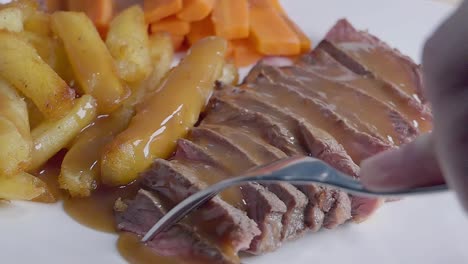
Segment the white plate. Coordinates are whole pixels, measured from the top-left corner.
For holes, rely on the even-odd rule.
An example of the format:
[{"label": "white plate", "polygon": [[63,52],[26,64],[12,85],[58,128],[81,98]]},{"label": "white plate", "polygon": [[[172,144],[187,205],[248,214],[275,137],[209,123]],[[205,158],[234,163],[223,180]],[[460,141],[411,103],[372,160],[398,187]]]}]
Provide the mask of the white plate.
[{"label": "white plate", "polygon": [[[360,225],[349,225],[333,230],[310,234],[297,241],[288,243],[276,252],[265,256],[245,259],[245,263],[258,264],[265,263],[378,263],[382,264],[405,263],[437,264],[442,263],[466,263],[468,259],[468,220],[451,194],[444,194],[430,197],[418,197],[385,205],[372,219]],[[125,263],[115,249],[116,236],[95,231],[78,224],[63,212],[60,204],[46,205],[19,202],[0,209],[0,263],[15,264],[68,263]],[[424,39],[431,31],[453,8],[449,5],[438,2],[418,0],[356,0],[352,1],[338,0],[283,0],[285,7],[290,15],[310,36],[317,43],[338,18],[347,17],[357,28],[369,30],[401,51],[419,61],[419,55]]]}]

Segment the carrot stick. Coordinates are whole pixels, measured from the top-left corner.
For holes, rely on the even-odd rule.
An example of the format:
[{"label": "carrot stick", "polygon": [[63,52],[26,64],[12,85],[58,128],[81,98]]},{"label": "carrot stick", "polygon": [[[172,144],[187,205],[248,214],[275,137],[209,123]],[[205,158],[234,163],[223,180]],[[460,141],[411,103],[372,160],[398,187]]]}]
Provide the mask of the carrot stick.
[{"label": "carrot stick", "polygon": [[148,23],[154,22],[166,17],[173,15],[182,10],[182,0],[144,0],[143,6],[145,13],[145,18]]},{"label": "carrot stick", "polygon": [[181,11],[177,14],[177,17],[188,22],[199,21],[203,19],[208,16],[211,12],[213,8],[215,1],[216,0],[184,0],[183,3],[183,7]]},{"label": "carrot stick", "polygon": [[300,43],[300,47],[301,53],[303,53],[311,50],[311,41],[309,37],[304,33],[300,27],[285,14],[282,15],[282,16],[284,20],[289,26],[296,34],[299,39]]},{"label": "carrot stick", "polygon": [[256,49],[261,53],[267,55],[292,55],[299,54],[301,50],[300,40],[296,34],[285,21],[282,16],[275,9],[271,7],[251,6],[250,13],[250,29],[251,37],[255,44]]},{"label": "carrot stick", "polygon": [[208,36],[210,36],[215,35],[214,31],[214,27],[212,21],[210,17],[206,17],[206,18],[200,21],[195,22],[191,23],[191,29],[189,33],[187,35],[187,39],[190,45],[192,45],[198,41],[199,40]]},{"label": "carrot stick", "polygon": [[73,0],[68,0],[68,9],[71,11],[78,11],[85,12],[92,21],[98,26],[108,26],[113,15],[113,8],[114,0],[83,0],[79,1]]},{"label": "carrot stick", "polygon": [[271,7],[275,9],[282,17],[288,25],[290,29],[294,31],[299,39],[300,40],[301,52],[306,52],[310,50],[311,48],[311,41],[295,22],[288,17],[286,12],[282,6],[279,0],[250,0],[252,6],[266,8]]},{"label": "carrot stick", "polygon": [[235,40],[231,41],[233,52],[232,50],[232,55],[234,62],[234,64],[238,67],[243,67],[248,66],[255,63],[262,58],[262,54],[259,53],[255,48],[253,43],[247,39],[244,39],[240,40]]},{"label": "carrot stick", "polygon": [[162,32],[167,32],[175,35],[179,35],[182,36],[188,34],[190,31],[190,23],[185,21],[181,20],[175,16],[170,16],[159,21],[151,23],[150,26],[150,31],[151,33]]},{"label": "carrot stick", "polygon": [[228,39],[237,39],[244,38],[248,37],[249,33],[249,9],[247,0],[217,0],[213,10],[212,18],[215,28],[216,35]]}]

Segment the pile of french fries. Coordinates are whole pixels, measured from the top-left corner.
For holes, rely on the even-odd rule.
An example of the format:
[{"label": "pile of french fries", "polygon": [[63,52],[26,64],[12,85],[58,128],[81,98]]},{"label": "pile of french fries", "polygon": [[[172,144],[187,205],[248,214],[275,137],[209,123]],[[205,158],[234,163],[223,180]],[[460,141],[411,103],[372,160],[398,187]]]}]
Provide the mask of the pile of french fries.
[{"label": "pile of french fries", "polygon": [[174,53],[171,37],[163,33],[148,36],[143,10],[137,6],[130,7],[113,18],[106,39],[102,40],[94,24],[84,13],[59,11],[51,14],[42,11],[35,0],[18,0],[0,6],[0,147],[0,199],[54,202],[55,198],[40,177],[36,175],[50,159],[63,149],[67,150],[61,165],[61,172],[58,178],[60,187],[75,197],[89,196],[101,184],[116,186],[130,183],[157,158],[167,158],[172,152],[177,138],[183,137],[196,122],[217,80],[233,83],[237,82],[237,69],[231,65],[224,65],[224,55],[227,45],[225,40],[215,37],[205,39],[196,44],[178,66],[171,69]]}]

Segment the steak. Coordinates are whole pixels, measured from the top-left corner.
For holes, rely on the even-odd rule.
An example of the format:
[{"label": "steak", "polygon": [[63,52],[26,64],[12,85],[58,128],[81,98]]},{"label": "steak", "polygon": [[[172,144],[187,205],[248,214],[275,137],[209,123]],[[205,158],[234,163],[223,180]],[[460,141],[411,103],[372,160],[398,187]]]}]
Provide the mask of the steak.
[{"label": "steak", "polygon": [[[382,151],[394,148],[410,141],[423,132],[431,131],[432,115],[421,94],[422,86],[419,66],[369,33],[356,30],[345,20],[340,20],[314,50],[294,61],[282,59],[280,65],[273,58],[266,59],[255,65],[238,87],[217,83],[213,94],[199,122],[184,139],[179,139],[173,156],[168,160],[157,159],[151,167],[141,175],[141,189],[133,200],[116,202],[117,228],[142,235],[169,209],[192,194],[222,180],[240,175],[253,167],[287,157],[308,155],[322,160],[353,178],[359,179],[359,164],[363,160]],[[264,184],[250,183],[226,190],[195,211],[182,221],[153,239],[148,245],[160,255],[177,256],[203,263],[240,263],[237,255],[240,251],[255,254],[261,254],[275,250],[286,241],[299,238],[306,230],[332,229],[348,221],[362,222],[371,216],[383,203],[382,199],[357,197],[332,188],[313,185],[294,185],[287,183]]]},{"label": "steak", "polygon": [[[162,256],[176,256],[189,258],[193,258],[199,263],[213,262],[220,263],[236,263],[239,261],[237,255],[227,255],[214,243],[196,233],[193,227],[184,223],[177,223],[166,231],[159,234],[148,242],[149,247]],[[139,190],[137,194],[133,200],[128,200],[124,202],[120,201],[116,203],[116,219],[120,230],[131,232],[143,236],[166,212],[165,206],[159,199],[149,192],[144,190]]]}]

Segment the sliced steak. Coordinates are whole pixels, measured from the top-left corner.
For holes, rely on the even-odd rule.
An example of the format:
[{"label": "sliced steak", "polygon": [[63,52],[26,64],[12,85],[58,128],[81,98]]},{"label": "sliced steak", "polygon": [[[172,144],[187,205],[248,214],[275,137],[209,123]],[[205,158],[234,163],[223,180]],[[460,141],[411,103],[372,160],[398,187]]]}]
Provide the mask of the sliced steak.
[{"label": "sliced steak", "polygon": [[[198,234],[191,225],[179,222],[166,231],[159,234],[148,242],[149,247],[161,256],[178,257],[186,259],[194,260],[199,263],[240,263],[239,259],[237,255],[223,252],[219,246]],[[142,236],[166,213],[166,209],[158,198],[150,192],[140,189],[133,200],[118,201],[115,212],[119,230],[131,232],[136,234]]]},{"label": "sliced steak", "polygon": [[[352,160],[341,145],[332,137],[327,132],[311,126],[304,122],[301,126],[302,135],[306,145],[307,145],[312,156],[317,157],[328,163],[333,165],[337,169],[349,175],[357,178],[359,173],[359,168]],[[383,199],[359,197],[350,195],[351,199],[351,214],[354,222],[362,222],[371,216],[379,208],[383,201]],[[335,213],[333,217],[328,217],[334,220],[328,220],[329,227],[333,227],[341,222],[336,219],[346,214],[347,207],[338,207],[337,209],[343,211],[341,212]],[[310,188],[305,190],[305,192],[316,193],[316,200],[319,204],[324,202],[320,201],[321,193],[317,191],[317,188],[324,188],[322,187],[317,187],[305,186],[302,188]],[[315,228],[314,222],[311,222],[312,228]],[[321,199],[332,199],[326,196]],[[309,208],[312,212],[315,208]]]},{"label": "sliced steak", "polygon": [[393,84],[401,90],[411,96],[416,92],[420,99],[423,100],[422,89],[422,79],[420,67],[413,62],[409,57],[403,55],[397,50],[390,47],[376,37],[366,32],[356,30],[346,19],[342,19],[337,22],[327,34],[325,39],[333,43],[355,60],[368,72],[372,72],[372,74],[381,78],[388,82]]},{"label": "sliced steak", "polygon": [[[301,146],[298,150],[304,155],[310,154],[303,147],[305,145],[302,139],[300,128],[301,128],[300,124],[304,122],[296,116],[284,111],[278,106],[269,103],[265,100],[261,100],[261,97],[253,90],[226,87],[221,95],[224,99],[241,108],[248,110],[249,112],[264,113],[270,117],[277,125],[285,128],[290,134],[284,136],[289,136],[295,138],[295,141]],[[319,201],[322,206],[320,208],[325,214],[329,212],[332,207],[339,210],[348,208],[348,212],[343,212],[339,214],[332,213],[325,215],[325,219],[332,215],[342,216],[343,218],[332,221],[328,221],[339,224],[343,223],[350,218],[350,200],[346,195],[344,196],[333,195],[331,191],[325,188],[320,188],[313,186],[301,186],[300,189],[304,191],[308,198],[313,200],[318,196],[323,199],[327,199],[324,201]],[[313,214],[305,215],[307,224],[313,222],[317,217],[314,210],[309,209],[312,205],[312,207],[317,205],[310,202],[306,211]],[[322,190],[318,193],[312,192],[311,190]],[[344,204],[335,206],[335,202]],[[324,159],[320,156],[314,156],[320,159]],[[340,198],[335,200],[334,197]]]},{"label": "sliced steak", "polygon": [[[272,251],[281,245],[283,225],[282,218],[287,209],[285,204],[275,195],[260,185],[255,183],[245,184],[241,189],[242,196],[239,200],[245,199],[245,205],[248,216],[256,222],[262,233],[262,234],[256,237],[250,247],[249,252],[256,254]],[[251,168],[257,165],[248,154],[227,138],[216,132],[207,128],[203,128],[203,124],[199,127],[193,128],[189,137],[193,142],[203,147],[208,154],[216,160],[217,166],[221,166],[233,176],[237,176]]]},{"label": "sliced steak", "polygon": [[[296,188],[290,184],[286,183],[276,183],[274,184],[263,184],[268,190],[272,192],[285,203],[287,210],[282,219],[283,228],[281,236],[283,240],[289,240],[297,238],[305,231],[304,218],[304,214],[305,208],[308,203],[307,197]],[[263,164],[272,162],[279,159],[287,157],[284,153],[261,139],[256,137],[253,135],[249,135],[235,128],[220,126],[204,125],[204,127],[215,131],[234,142],[250,156],[257,166]]]},{"label": "sliced steak", "polygon": [[323,78],[304,67],[291,66],[282,68],[265,67],[264,71],[270,81],[280,84],[291,85],[301,93],[319,100],[333,107],[335,112],[349,122],[356,129],[378,138],[392,145],[405,143],[414,138],[418,132],[415,127],[397,111],[365,93],[346,85]]},{"label": "sliced steak", "polygon": [[289,156],[300,155],[294,141],[291,137],[285,137],[289,132],[279,126],[267,116],[257,113],[247,111],[224,100],[215,96],[211,99],[210,104],[206,110],[210,113],[203,120],[204,124],[221,124],[232,127],[236,127],[241,130],[253,134],[278,148]]},{"label": "sliced steak", "polygon": [[383,103],[385,103],[401,113],[409,120],[416,124],[422,133],[432,130],[432,115],[428,106],[422,103],[416,98],[407,94],[394,85],[376,76],[369,72],[358,62],[332,43],[324,39],[314,51],[301,57],[298,65],[307,64],[304,66],[313,66],[308,68],[325,78],[338,82],[343,83],[360,90],[374,97]]},{"label": "sliced steak", "polygon": [[[232,206],[224,201],[219,197],[215,197],[193,213],[190,217],[194,225],[204,233],[209,234],[214,237],[218,237],[219,241],[223,241],[228,244],[234,252],[248,249],[254,237],[260,235],[260,231],[255,222],[248,217],[245,212]],[[142,174],[142,184],[144,188],[156,193],[168,200],[174,203],[178,203],[189,196],[207,187],[205,183],[200,181],[197,175],[187,167],[176,163],[160,159],[157,159],[149,170]],[[216,226],[215,230],[212,226]]]},{"label": "sliced steak", "polygon": [[[345,149],[352,159],[357,163],[364,159],[382,151],[392,148],[392,146],[375,137],[357,130],[350,125],[347,120],[338,115],[330,106],[319,100],[306,95],[298,91],[293,85],[277,84],[266,78],[258,78],[255,84],[255,91],[263,95],[272,104],[276,105],[293,114],[302,117],[312,125],[330,133]],[[251,86],[247,85],[245,89],[252,89]]]}]

